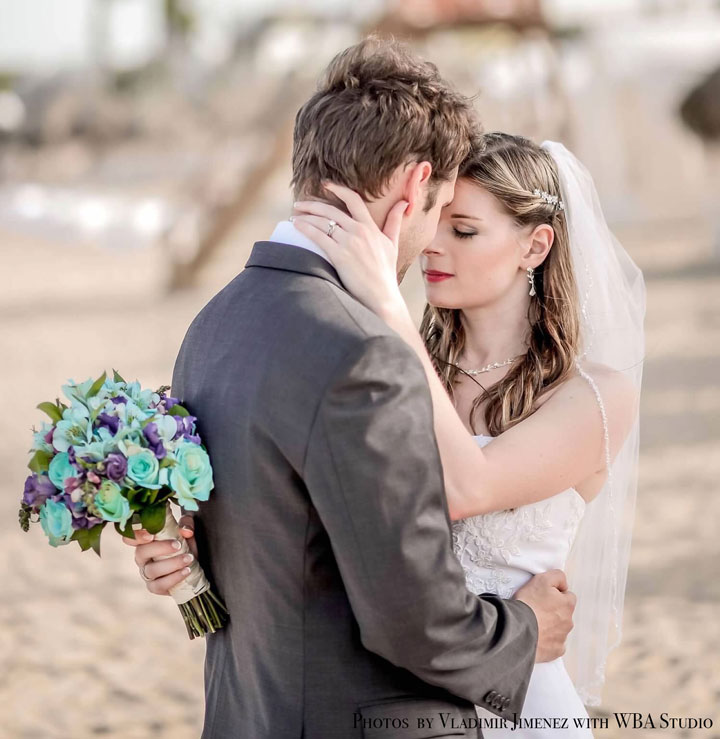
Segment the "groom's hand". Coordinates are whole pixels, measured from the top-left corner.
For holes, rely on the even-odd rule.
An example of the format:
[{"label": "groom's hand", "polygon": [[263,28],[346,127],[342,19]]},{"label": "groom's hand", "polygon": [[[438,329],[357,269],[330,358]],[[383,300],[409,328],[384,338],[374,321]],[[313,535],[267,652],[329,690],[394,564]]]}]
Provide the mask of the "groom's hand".
[{"label": "groom's hand", "polygon": [[[171,588],[184,580],[188,575],[183,571],[189,564],[173,545],[179,543],[176,539],[157,540],[144,529],[134,531],[135,539],[122,536],[123,542],[135,548],[135,561],[140,572],[144,566],[144,574],[148,579],[145,584],[149,592],[160,595],[168,595]],[[181,536],[186,541],[192,555],[197,558],[198,554],[196,541],[194,537],[194,523],[192,515],[186,513],[178,521]],[[163,555],[177,555],[155,562],[154,558]]]},{"label": "groom's hand", "polygon": [[575,608],[576,595],[568,590],[567,580],[564,572],[560,570],[551,570],[534,576],[525,586],[518,590],[514,597],[530,606],[535,614],[538,624],[538,639],[535,662],[549,662],[562,656],[565,652],[565,641],[573,626],[572,616]]}]

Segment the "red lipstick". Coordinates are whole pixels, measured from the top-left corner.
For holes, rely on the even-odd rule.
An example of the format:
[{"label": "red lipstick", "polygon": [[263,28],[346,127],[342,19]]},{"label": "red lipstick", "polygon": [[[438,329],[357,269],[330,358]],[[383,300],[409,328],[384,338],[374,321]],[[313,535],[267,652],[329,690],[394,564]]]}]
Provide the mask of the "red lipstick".
[{"label": "red lipstick", "polygon": [[431,283],[440,282],[447,279],[452,277],[453,275],[446,273],[434,270],[424,270],[424,275],[426,280]]}]

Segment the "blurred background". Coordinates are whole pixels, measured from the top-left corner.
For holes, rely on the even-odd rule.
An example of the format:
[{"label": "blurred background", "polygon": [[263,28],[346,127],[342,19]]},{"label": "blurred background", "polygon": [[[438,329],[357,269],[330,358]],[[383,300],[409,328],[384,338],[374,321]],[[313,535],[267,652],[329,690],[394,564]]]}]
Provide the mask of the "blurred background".
[{"label": "blurred background", "polygon": [[[604,701],[591,715],[611,717],[609,729],[596,731],[597,737],[654,736],[652,729],[616,729],[613,712],[712,718],[716,727],[706,730],[664,729],[663,737],[720,736],[719,564],[720,384],[720,4],[719,0],[310,0],[0,0],[0,353],[5,411],[0,416],[3,596],[0,606],[0,737],[19,739],[198,737],[202,726],[204,643],[189,641],[174,602],[147,594],[129,551],[116,536],[105,536],[102,560],[73,546],[51,549],[39,527],[24,534],[16,523],[32,426],[44,420],[34,404],[55,397],[66,379],[82,380],[112,367],[150,387],[169,382],[175,357],[186,328],[199,309],[243,268],[254,241],[264,239],[290,211],[290,154],[293,117],[331,56],[372,30],[406,39],[476,101],[486,128],[564,141],[593,172],[610,225],[645,273],[649,295],[639,496],[622,644],[610,658]],[[413,269],[402,287],[416,317],[423,308],[422,280]]]}]

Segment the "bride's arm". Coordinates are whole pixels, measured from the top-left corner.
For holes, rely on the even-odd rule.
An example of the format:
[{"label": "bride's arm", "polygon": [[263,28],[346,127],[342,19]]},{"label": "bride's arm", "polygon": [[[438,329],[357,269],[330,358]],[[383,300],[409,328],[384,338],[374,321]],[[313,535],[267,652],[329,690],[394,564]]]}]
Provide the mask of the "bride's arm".
[{"label": "bride's arm", "polygon": [[[423,365],[432,395],[435,433],[444,469],[446,492],[451,519],[457,519],[518,506],[549,497],[569,488],[605,467],[604,430],[597,400],[589,384],[580,375],[569,379],[535,413],[509,429],[481,449],[462,423],[432,364],[421,337],[403,303],[403,309],[384,310],[379,314],[415,351]],[[608,421],[611,458],[616,455],[629,430],[636,412],[633,385],[621,374],[605,369],[593,373],[604,402]]]},{"label": "bride's arm", "polygon": [[[345,285],[359,300],[376,313],[412,347],[423,365],[432,395],[435,433],[443,466],[446,493],[451,519],[457,519],[518,506],[552,496],[604,469],[605,461],[603,424],[596,398],[588,383],[581,377],[570,378],[535,413],[506,431],[484,448],[480,448],[461,421],[433,366],[398,288],[395,273],[398,237],[404,209],[402,202],[392,209],[381,233],[358,195],[334,185],[330,189],[348,204],[351,216],[321,202],[296,203],[298,210],[314,214],[295,217],[295,226],[327,252]],[[617,453],[632,423],[636,410],[636,399],[633,385],[620,373],[604,370],[594,374],[605,405],[612,457]],[[339,227],[330,239],[325,232],[329,218],[335,220]]]}]

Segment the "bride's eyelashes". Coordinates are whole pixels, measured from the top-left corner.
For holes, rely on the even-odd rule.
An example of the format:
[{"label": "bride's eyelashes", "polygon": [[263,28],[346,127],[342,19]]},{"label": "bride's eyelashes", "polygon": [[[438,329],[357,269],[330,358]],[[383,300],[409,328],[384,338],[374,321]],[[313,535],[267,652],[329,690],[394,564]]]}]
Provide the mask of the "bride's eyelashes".
[{"label": "bride's eyelashes", "polygon": [[463,239],[467,239],[477,235],[477,231],[461,231],[454,227],[453,228],[453,233],[456,238]]}]

